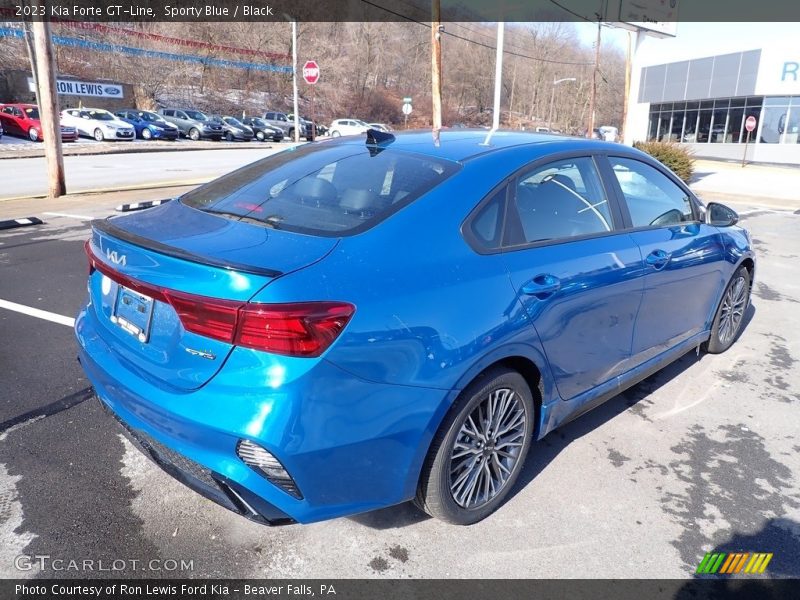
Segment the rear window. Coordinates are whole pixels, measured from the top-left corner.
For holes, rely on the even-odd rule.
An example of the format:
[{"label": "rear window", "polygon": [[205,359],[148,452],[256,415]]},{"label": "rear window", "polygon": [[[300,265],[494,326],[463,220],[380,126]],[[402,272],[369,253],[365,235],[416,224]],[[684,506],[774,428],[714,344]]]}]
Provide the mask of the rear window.
[{"label": "rear window", "polygon": [[319,144],[289,149],[246,166],[184,195],[181,200],[186,205],[205,211],[262,223],[269,227],[302,233],[332,236],[355,234],[368,229],[439,184],[460,168],[456,163],[427,156],[386,149],[371,149],[365,146]]}]

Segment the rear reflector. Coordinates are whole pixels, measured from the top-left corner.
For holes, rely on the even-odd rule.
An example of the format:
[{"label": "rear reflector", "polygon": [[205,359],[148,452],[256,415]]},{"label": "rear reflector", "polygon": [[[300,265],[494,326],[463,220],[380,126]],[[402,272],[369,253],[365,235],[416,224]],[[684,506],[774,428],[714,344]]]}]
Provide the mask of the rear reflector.
[{"label": "rear reflector", "polygon": [[276,304],[252,303],[219,299],[185,293],[145,283],[118,272],[97,258],[88,239],[84,246],[89,261],[90,273],[96,269],[115,282],[128,288],[172,306],[185,329],[193,333],[233,344],[277,354],[301,357],[318,357],[332,344],[350,320],[355,310],[353,305],[340,302],[309,302]]},{"label": "rear reflector", "polygon": [[265,449],[251,441],[242,439],[237,443],[236,452],[240,459],[272,483],[299,500],[303,497],[294,481],[277,458]]}]

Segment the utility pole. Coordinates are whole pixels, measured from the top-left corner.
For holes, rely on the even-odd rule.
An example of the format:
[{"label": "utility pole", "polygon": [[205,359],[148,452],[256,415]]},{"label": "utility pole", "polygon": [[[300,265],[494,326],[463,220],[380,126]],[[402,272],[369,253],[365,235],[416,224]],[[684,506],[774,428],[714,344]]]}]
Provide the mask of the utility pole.
[{"label": "utility pole", "polygon": [[34,49],[36,68],[37,96],[42,128],[42,134],[48,171],[48,188],[50,197],[55,198],[66,194],[66,190],[59,118],[59,108],[56,87],[55,60],[49,21],[43,20],[34,20],[32,24],[34,40]]},{"label": "utility pole", "polygon": [[592,92],[589,98],[589,126],[586,132],[586,137],[591,138],[594,130],[594,120],[597,102],[597,73],[600,69],[600,28],[602,26],[605,2],[600,2],[600,11],[597,16],[597,42],[595,42],[594,59],[594,69],[592,72]]},{"label": "utility pole", "polygon": [[296,19],[292,18],[292,57],[293,101],[294,133],[294,142],[299,144],[300,136],[299,114],[298,97],[297,68],[297,32],[296,28],[297,24]]},{"label": "utility pole", "polygon": [[631,84],[632,55],[631,44],[632,34],[629,30],[627,33],[627,46],[626,57],[625,78],[624,95],[622,119],[622,130],[619,135],[619,141],[623,140],[625,132],[627,120],[627,116],[629,105],[630,88]]},{"label": "utility pole", "polygon": [[440,0],[432,0],[431,46],[432,50],[431,69],[432,99],[432,125],[434,131],[439,131],[442,126],[442,103],[441,42],[441,31],[442,27],[440,21],[441,15],[440,4]]}]

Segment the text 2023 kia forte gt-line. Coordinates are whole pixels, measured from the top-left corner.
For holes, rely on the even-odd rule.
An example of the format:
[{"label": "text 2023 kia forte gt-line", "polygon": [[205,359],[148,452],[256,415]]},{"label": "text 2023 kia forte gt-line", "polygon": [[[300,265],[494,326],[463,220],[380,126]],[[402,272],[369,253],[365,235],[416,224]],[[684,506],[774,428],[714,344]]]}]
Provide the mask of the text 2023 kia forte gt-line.
[{"label": "text 2023 kia forte gt-line", "polygon": [[702,205],[680,180],[649,156],[618,144],[543,135],[497,132],[486,142],[486,131],[443,132],[436,143],[429,132],[396,135],[382,133],[289,149],[239,169],[157,208],[95,222],[86,248],[90,262],[89,301],[75,320],[80,359],[99,397],[137,443],[166,470],[197,491],[235,511],[260,522],[309,522],[376,509],[413,499],[431,515],[459,524],[475,523],[495,510],[513,486],[532,443],[568,420],[622,391],[692,349],[722,352],[737,338],[749,300],[755,265],[748,233],[736,225],[736,213],[719,204]]}]

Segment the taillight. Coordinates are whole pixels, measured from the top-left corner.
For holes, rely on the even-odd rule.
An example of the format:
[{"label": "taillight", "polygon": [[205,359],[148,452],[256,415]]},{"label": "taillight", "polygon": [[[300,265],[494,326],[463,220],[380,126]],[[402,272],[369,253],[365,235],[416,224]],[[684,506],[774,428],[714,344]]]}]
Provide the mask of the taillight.
[{"label": "taillight", "polygon": [[200,296],[163,288],[139,281],[116,271],[97,258],[88,239],[84,246],[89,262],[89,272],[96,270],[119,284],[172,306],[186,331],[225,342],[277,354],[301,357],[318,357],[329,347],[347,325],[355,310],[352,304],[340,302],[308,302],[275,304],[259,303],[247,303]]},{"label": "taillight", "polygon": [[353,315],[354,307],[348,303],[328,302],[307,302],[303,303],[273,304],[246,304],[239,310],[239,324],[235,344],[274,353],[294,356],[313,357],[321,355],[339,335]]}]

